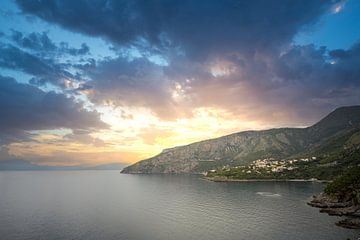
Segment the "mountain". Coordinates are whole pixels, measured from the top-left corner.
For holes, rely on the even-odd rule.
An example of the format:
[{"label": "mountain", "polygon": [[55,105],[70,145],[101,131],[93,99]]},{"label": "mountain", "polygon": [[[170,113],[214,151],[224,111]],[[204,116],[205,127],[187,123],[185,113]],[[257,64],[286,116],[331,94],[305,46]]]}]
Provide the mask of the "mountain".
[{"label": "mountain", "polygon": [[123,169],[125,165],[121,163],[108,163],[110,164],[105,164],[93,166],[88,167],[84,166],[81,168],[84,170],[119,170]]},{"label": "mountain", "polygon": [[14,171],[41,170],[47,170],[51,171],[62,170],[66,171],[67,170],[121,170],[124,166],[124,164],[120,163],[112,163],[93,166],[80,165],[72,166],[56,166],[40,165],[34,164],[25,160],[13,159],[11,160],[6,160],[0,161],[0,171],[5,171],[10,170]]},{"label": "mountain", "polygon": [[256,131],[245,131],[221,137],[163,150],[160,154],[145,160],[136,163],[123,169],[121,173],[198,173],[225,166],[232,166],[245,165],[256,159],[265,158],[273,158],[280,159],[309,154],[323,154],[327,151],[338,150],[350,145],[360,143],[360,106],[352,106],[338,108],[314,125],[306,128],[284,128]]},{"label": "mountain", "polygon": [[36,165],[24,160],[14,159],[12,160],[6,160],[0,161],[0,170],[42,170],[42,166]]}]

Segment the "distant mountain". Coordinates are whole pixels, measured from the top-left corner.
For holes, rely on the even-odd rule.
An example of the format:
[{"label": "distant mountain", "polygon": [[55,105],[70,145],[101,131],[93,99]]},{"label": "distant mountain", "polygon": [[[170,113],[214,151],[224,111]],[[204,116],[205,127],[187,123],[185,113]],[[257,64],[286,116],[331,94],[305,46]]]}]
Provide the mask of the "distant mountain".
[{"label": "distant mountain", "polygon": [[0,161],[0,170],[41,170],[44,168],[41,166],[33,164],[30,162],[23,160],[13,159],[15,160],[8,160]]},{"label": "distant mountain", "polygon": [[119,163],[108,163],[110,164],[105,164],[93,166],[87,167],[82,167],[83,170],[120,170],[124,168],[125,164]]},{"label": "distant mountain", "polygon": [[6,160],[0,161],[0,171],[12,170],[15,171],[37,170],[55,170],[53,171],[60,170],[121,170],[124,166],[124,164],[120,163],[115,163],[105,164],[93,166],[78,165],[76,166],[54,166],[40,165],[34,164],[28,161],[16,159],[11,159],[13,160]]},{"label": "distant mountain", "polygon": [[247,164],[254,160],[262,158],[286,158],[294,156],[299,156],[307,154],[323,154],[330,151],[340,150],[354,144],[360,145],[360,106],[351,106],[338,108],[313,126],[305,128],[283,128],[258,131],[247,131],[236,133],[218,138],[194,143],[185,146],[181,146],[163,150],[161,153],[153,157],[136,163],[123,169],[121,173],[197,173],[224,166],[234,166]]}]

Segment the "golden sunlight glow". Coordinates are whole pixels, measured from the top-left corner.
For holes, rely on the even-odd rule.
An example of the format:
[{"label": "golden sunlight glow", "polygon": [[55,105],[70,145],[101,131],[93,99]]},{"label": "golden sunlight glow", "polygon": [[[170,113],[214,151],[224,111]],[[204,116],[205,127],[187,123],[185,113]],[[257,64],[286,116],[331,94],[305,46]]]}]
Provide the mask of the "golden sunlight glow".
[{"label": "golden sunlight glow", "polygon": [[29,158],[50,157],[54,160],[50,164],[69,164],[61,162],[66,157],[72,157],[76,156],[76,161],[72,160],[71,164],[81,163],[82,160],[89,164],[98,164],[110,162],[122,162],[131,163],[160,153],[163,149],[221,136],[242,130],[255,129],[259,129],[260,125],[256,122],[242,121],[236,118],[224,110],[212,108],[197,108],[193,110],[193,116],[190,118],[181,118],[171,121],[166,121],[158,118],[146,108],[114,108],[105,106],[97,109],[101,114],[102,120],[111,126],[108,130],[99,130],[88,135],[81,135],[77,138],[69,139],[67,137],[72,131],[64,129],[55,131],[38,131],[33,139],[37,141],[15,143],[8,145],[9,153],[19,157],[26,156]]}]

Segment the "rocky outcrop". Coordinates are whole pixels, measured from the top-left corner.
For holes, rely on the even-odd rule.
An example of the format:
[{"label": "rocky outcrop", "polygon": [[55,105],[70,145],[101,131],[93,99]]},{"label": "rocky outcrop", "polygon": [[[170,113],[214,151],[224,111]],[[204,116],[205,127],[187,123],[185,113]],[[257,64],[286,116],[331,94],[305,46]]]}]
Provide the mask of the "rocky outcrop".
[{"label": "rocky outcrop", "polygon": [[323,193],[313,196],[312,200],[307,204],[313,207],[321,208],[320,212],[329,214],[333,216],[342,216],[346,217],[346,218],[336,223],[336,225],[347,228],[353,228],[360,229],[360,191],[357,189],[348,189],[347,191],[337,192],[339,193],[328,195],[330,194]]},{"label": "rocky outcrop", "polygon": [[342,227],[352,229],[359,229],[360,227],[360,218],[347,218],[345,219],[340,221],[336,223],[336,225]]}]

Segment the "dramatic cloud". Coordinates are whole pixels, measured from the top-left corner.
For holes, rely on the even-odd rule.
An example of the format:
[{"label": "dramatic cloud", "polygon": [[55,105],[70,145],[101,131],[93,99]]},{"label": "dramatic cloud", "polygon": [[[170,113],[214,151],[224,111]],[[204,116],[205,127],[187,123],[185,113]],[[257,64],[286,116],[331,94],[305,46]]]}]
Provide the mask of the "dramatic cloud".
[{"label": "dramatic cloud", "polygon": [[105,128],[108,126],[101,121],[97,112],[85,110],[81,104],[75,102],[73,98],[69,98],[62,94],[51,92],[45,92],[35,87],[25,84],[17,83],[14,79],[6,77],[0,76],[0,112],[1,110],[0,126],[1,138],[2,142],[6,142],[14,138],[18,137],[22,138],[29,135],[28,131],[35,130],[56,129],[63,128],[88,130],[101,128]]},{"label": "dramatic cloud", "polygon": [[236,115],[246,116],[247,120],[261,119],[280,124],[291,122],[295,125],[306,125],[312,123],[337,106],[357,104],[360,100],[359,94],[359,53],[357,44],[350,50],[342,50],[330,51],[323,47],[318,48],[313,45],[306,46],[292,46],[280,54],[263,55],[259,53],[253,56],[245,56],[238,54],[202,62],[193,61],[188,59],[176,58],[167,66],[160,66],[151,62],[144,58],[129,61],[121,57],[98,62],[86,71],[88,77],[94,80],[88,82],[87,88],[92,90],[88,97],[94,102],[102,103],[107,102],[117,106],[132,106],[149,108],[161,118],[166,119],[185,117],[189,117],[195,108],[204,107],[211,107],[226,109]]},{"label": "dramatic cloud", "polygon": [[55,45],[45,32],[41,33],[32,33],[27,36],[23,36],[21,32],[13,30],[11,38],[18,44],[23,47],[36,50],[45,51],[53,51],[57,49],[56,45]]},{"label": "dramatic cloud", "polygon": [[101,36],[119,44],[150,44],[148,46],[164,51],[170,48],[179,47],[188,55],[201,56],[222,53],[231,53],[237,50],[252,52],[258,50],[268,51],[287,43],[300,28],[315,21],[324,11],[328,10],[335,1],[277,1],[275,6],[273,1],[239,1],[235,0],[217,1],[194,1],[190,0],[156,1],[139,0],[135,1],[63,1],[27,1],[17,0],[18,4],[24,12],[35,15],[47,21],[55,23],[74,31],[79,31],[94,36]]},{"label": "dramatic cloud", "polygon": [[[51,3],[43,1],[17,1],[24,13],[32,14],[69,29],[90,35],[103,37],[120,46],[135,46],[141,51],[150,51],[150,54],[159,54],[169,62],[165,67],[149,61],[144,57],[130,61],[123,57],[102,61],[92,65],[85,74],[93,80],[85,86],[93,89],[90,99],[95,102],[108,101],[119,106],[127,105],[148,107],[161,118],[169,118],[190,116],[193,108],[200,107],[219,107],[236,113],[259,109],[253,106],[262,105],[263,117],[274,111],[281,104],[291,112],[288,120],[298,118],[300,123],[305,119],[290,111],[298,107],[300,113],[316,100],[320,106],[307,113],[312,121],[336,105],[328,100],[331,96],[330,92],[336,90],[343,77],[338,74],[330,78],[330,72],[339,72],[339,65],[331,66],[326,57],[327,52],[325,48],[316,49],[310,46],[291,46],[292,39],[298,31],[316,22],[323,13],[331,11],[336,2],[332,1],[277,1],[275,7],[272,1],[259,1],[243,2],[227,0],[202,2],[192,1],[134,1],[130,2],[126,1],[56,1]],[[258,111],[250,114],[249,118],[259,117]],[[351,80],[341,86],[345,89],[352,84]],[[274,115],[283,117],[283,112]],[[347,103],[354,103],[353,98]],[[83,15],[79,16],[80,8]],[[323,90],[322,85],[328,86]]]},{"label": "dramatic cloud", "polygon": [[94,80],[88,82],[92,90],[89,96],[93,102],[102,103],[108,103],[117,106],[130,106],[151,108],[158,116],[166,119],[175,116],[179,116],[179,107],[172,97],[171,93],[174,83],[169,77],[165,75],[163,67],[157,65],[144,58],[139,58],[129,61],[123,57],[115,58],[99,62],[97,66],[92,69],[88,69],[87,76]]},{"label": "dramatic cloud", "polygon": [[[17,131],[22,138],[36,139],[28,131],[65,128],[73,130],[60,136],[42,132],[32,145],[34,159],[42,150],[52,156],[70,156],[75,148],[79,152],[87,145],[93,147],[84,156],[115,152],[133,155],[159,152],[162,148],[221,135],[240,130],[287,126],[308,126],[336,107],[360,104],[360,43],[348,48],[331,49],[327,46],[300,43],[295,41],[299,33],[311,32],[323,16],[331,17],[346,13],[345,1],[327,0],[304,1],[300,0],[255,1],[222,0],[197,1],[191,0],[157,1],[147,0],[80,0],[76,1],[64,0],[47,1],[43,0],[16,0],[19,14],[29,26],[39,27],[38,31],[25,32],[24,27],[16,30],[16,25],[1,30],[0,57],[0,68],[32,76],[28,84],[20,84],[9,78],[2,77],[0,88],[2,102],[0,106],[9,117],[0,120],[0,130],[11,129],[12,133]],[[28,143],[9,144],[12,153],[30,154]],[[100,118],[111,126],[105,130],[92,131],[104,127]],[[58,149],[68,146],[68,153],[64,154]],[[9,134],[6,142],[17,141],[9,138],[18,134]],[[98,110],[94,112],[85,110],[85,106]],[[80,99],[84,104],[76,103]]]},{"label": "dramatic cloud", "polygon": [[35,32],[29,34],[25,36],[21,32],[13,30],[12,32],[11,39],[21,47],[33,50],[40,52],[44,54],[56,54],[60,55],[69,54],[73,56],[84,55],[89,53],[89,47],[83,42],[80,49],[69,47],[69,44],[65,42],[61,42],[59,47],[48,37],[46,32],[39,33]]},{"label": "dramatic cloud", "polygon": [[33,75],[32,83],[38,84],[42,84],[50,82],[56,85],[63,85],[65,79],[74,79],[77,77],[65,69],[66,65],[55,63],[54,59],[48,58],[42,58],[26,52],[18,48],[11,45],[0,44],[0,67],[15,70],[21,71],[28,74]]}]

